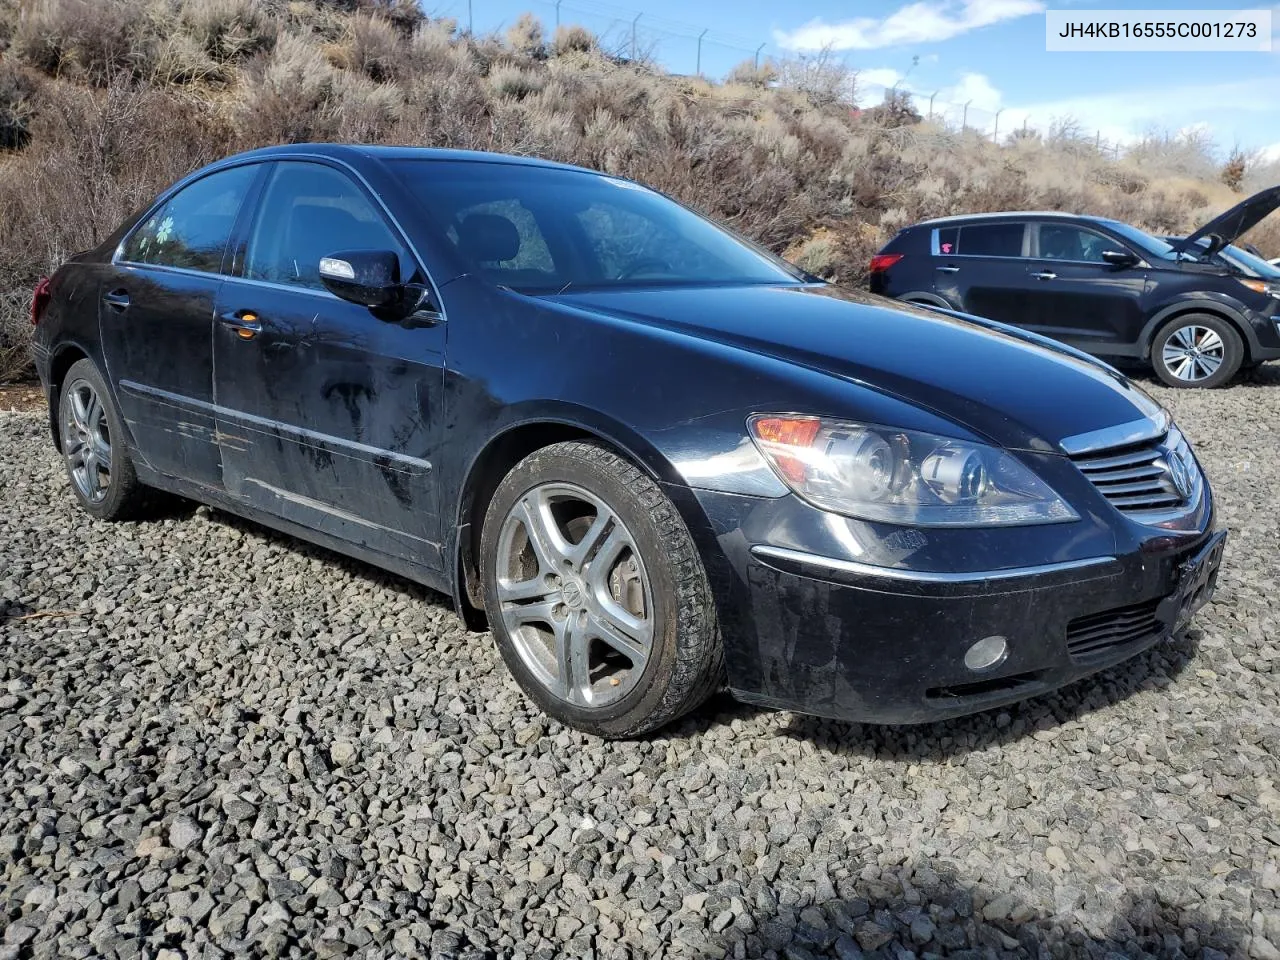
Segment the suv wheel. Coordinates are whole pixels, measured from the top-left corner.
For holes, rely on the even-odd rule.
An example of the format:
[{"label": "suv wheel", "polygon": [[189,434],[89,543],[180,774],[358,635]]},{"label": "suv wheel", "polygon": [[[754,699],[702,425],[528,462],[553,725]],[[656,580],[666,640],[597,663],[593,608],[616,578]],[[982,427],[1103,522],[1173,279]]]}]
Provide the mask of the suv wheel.
[{"label": "suv wheel", "polygon": [[481,541],[481,563],[486,611],[505,663],[523,690],[542,710],[569,726],[603,737],[634,736],[656,728],[692,709],[718,688],[724,673],[719,631],[705,571],[688,529],[671,501],[651,479],[613,451],[589,442],[564,442],[538,450],[519,463],[500,484],[486,512]]},{"label": "suv wheel", "polygon": [[1214,388],[1224,385],[1235,376],[1244,361],[1244,347],[1241,337],[1230,323],[1210,314],[1193,314],[1179,316],[1162,328],[1152,344],[1152,363],[1157,376],[1165,383],[1174,387]]}]

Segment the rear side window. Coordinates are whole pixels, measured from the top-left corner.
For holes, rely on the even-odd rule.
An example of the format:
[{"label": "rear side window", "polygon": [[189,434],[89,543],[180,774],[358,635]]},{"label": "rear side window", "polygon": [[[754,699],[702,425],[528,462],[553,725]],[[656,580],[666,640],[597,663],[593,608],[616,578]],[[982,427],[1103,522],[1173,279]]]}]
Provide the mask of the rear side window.
[{"label": "rear side window", "polygon": [[263,193],[246,252],[245,271],[247,278],[320,290],[325,289],[319,275],[319,260],[336,252],[355,250],[392,250],[399,256],[401,280],[410,281],[416,273],[412,259],[395,233],[360,188],[346,174],[322,164],[290,161],[277,164]]},{"label": "rear side window", "polygon": [[938,240],[938,252],[943,255],[958,255],[958,249],[959,227],[951,227],[937,230]]},{"label": "rear side window", "polygon": [[1024,224],[1017,223],[968,224],[960,229],[958,243],[960,248],[955,252],[963,256],[977,256],[1017,258],[1023,255]]},{"label": "rear side window", "polygon": [[130,262],[183,268],[215,273],[220,270],[224,252],[238,212],[258,169],[256,165],[246,165],[210,174],[184,188],[167,201],[131,234],[122,251],[121,258]]}]

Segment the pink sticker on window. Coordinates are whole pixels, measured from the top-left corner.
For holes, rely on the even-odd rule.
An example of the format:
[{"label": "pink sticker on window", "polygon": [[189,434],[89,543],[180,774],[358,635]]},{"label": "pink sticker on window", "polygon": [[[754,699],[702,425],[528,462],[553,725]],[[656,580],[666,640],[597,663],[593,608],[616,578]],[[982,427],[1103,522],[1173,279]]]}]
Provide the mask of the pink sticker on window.
[{"label": "pink sticker on window", "polygon": [[949,254],[952,248],[952,243],[942,243],[941,246],[941,252]]}]

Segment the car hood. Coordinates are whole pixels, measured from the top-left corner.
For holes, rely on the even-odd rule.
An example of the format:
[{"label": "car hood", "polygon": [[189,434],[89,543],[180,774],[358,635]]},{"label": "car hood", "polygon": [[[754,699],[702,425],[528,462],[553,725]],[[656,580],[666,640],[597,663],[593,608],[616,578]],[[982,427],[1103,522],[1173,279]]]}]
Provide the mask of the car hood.
[{"label": "car hood", "polygon": [[[639,289],[566,293],[542,299],[622,319],[663,327],[795,363],[854,382],[921,407],[1007,448],[1061,453],[1061,439],[1159,415],[1159,406],[1119,373],[1075,350],[992,321],[912,306],[833,285]],[[839,415],[841,411],[813,411]]]},{"label": "car hood", "polygon": [[1186,250],[1203,238],[1211,236],[1220,237],[1223,244],[1229,244],[1253,228],[1280,205],[1280,184],[1259,192],[1242,201],[1173,245],[1175,251]]}]

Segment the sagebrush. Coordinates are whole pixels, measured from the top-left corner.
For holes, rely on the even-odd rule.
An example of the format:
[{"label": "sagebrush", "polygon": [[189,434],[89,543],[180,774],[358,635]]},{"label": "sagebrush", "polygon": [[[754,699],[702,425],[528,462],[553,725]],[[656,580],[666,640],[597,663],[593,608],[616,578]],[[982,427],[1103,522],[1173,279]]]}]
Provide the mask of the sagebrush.
[{"label": "sagebrush", "polygon": [[1155,169],[1147,155],[1115,163],[1070,137],[1014,136],[1004,145],[922,124],[909,109],[854,110],[841,95],[845,79],[828,64],[746,66],[721,84],[674,75],[611,55],[582,27],[564,27],[548,38],[534,18],[521,18],[504,38],[461,35],[452,21],[427,18],[411,0],[0,0],[0,380],[29,375],[27,302],[33,284],[70,254],[100,242],[129,214],[182,174],[224,154],[275,142],[341,140],[495,150],[577,163],[641,180],[722,221],[824,277],[859,284],[869,257],[897,228],[924,217],[1007,208],[1066,209],[1109,215],[1164,233],[1186,229],[1211,208],[1223,207],[1246,176],[1234,166],[1227,177]]}]

